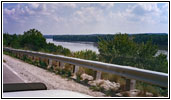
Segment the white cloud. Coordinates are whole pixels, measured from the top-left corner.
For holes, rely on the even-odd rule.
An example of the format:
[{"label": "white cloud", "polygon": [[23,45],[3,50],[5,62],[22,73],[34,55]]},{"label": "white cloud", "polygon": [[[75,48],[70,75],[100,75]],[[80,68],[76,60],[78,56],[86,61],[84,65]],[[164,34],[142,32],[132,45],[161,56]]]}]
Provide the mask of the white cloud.
[{"label": "white cloud", "polygon": [[108,9],[114,7],[114,3],[99,3],[99,6],[100,4],[103,8],[104,7]]},{"label": "white cloud", "polygon": [[160,20],[159,20],[161,16],[161,10],[158,8],[156,3],[138,3],[131,6],[127,6],[129,7],[124,10],[126,11],[120,12],[119,11],[118,15],[125,19],[127,21],[137,22],[147,24],[155,24],[159,23]]},{"label": "white cloud", "polygon": [[74,8],[76,8],[77,7],[75,3],[66,3],[62,5],[64,6]]},{"label": "white cloud", "polygon": [[82,8],[74,13],[74,18],[75,16],[76,20],[79,20],[77,21],[83,24],[84,22],[84,24],[87,23],[95,23],[100,21],[103,20],[103,15],[104,17],[103,12],[101,9],[97,9],[96,7],[82,7]]},{"label": "white cloud", "polygon": [[5,14],[11,15],[15,13],[15,9],[14,8],[10,10],[5,8],[4,11]]},{"label": "white cloud", "polygon": [[163,5],[162,8],[163,11],[167,11],[168,13],[168,3],[167,3]]},{"label": "white cloud", "polygon": [[25,7],[25,11],[26,13],[32,15],[36,13],[32,10],[28,8],[30,7],[26,6]]},{"label": "white cloud", "polygon": [[168,10],[168,4],[166,4],[162,6],[164,9]]},{"label": "white cloud", "polygon": [[[153,27],[153,30],[151,28],[151,32],[156,28],[153,26],[163,23],[163,24],[167,24],[167,17],[165,13],[167,13],[166,9],[168,8],[168,5],[163,5],[159,8],[156,3],[149,4],[151,3],[144,3],[142,4],[138,3],[130,4],[98,3],[43,3],[33,3],[25,4],[19,3],[16,7],[10,8],[4,8],[4,21],[8,27],[10,23],[17,24],[21,25],[23,29],[32,28],[37,28],[43,30],[42,32],[47,34],[48,33],[96,33],[103,33],[108,32],[106,33],[125,32],[139,32],[144,31],[148,28],[149,33],[150,31],[150,26]],[[160,31],[161,30],[157,29],[154,31],[159,30]],[[18,26],[20,25],[17,25],[14,27]]]},{"label": "white cloud", "polygon": [[159,8],[157,7],[157,3],[138,3],[138,5],[140,5],[144,10],[149,11],[159,11]]},{"label": "white cloud", "polygon": [[35,9],[39,7],[39,3],[30,3],[30,5],[29,3],[30,7],[35,8]]}]

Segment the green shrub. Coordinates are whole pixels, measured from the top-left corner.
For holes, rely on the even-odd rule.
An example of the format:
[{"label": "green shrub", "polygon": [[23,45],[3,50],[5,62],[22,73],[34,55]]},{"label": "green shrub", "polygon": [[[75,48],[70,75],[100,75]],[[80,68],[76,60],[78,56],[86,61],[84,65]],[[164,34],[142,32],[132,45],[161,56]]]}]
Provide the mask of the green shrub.
[{"label": "green shrub", "polygon": [[47,64],[43,61],[39,61],[40,67],[46,69],[47,69]]}]

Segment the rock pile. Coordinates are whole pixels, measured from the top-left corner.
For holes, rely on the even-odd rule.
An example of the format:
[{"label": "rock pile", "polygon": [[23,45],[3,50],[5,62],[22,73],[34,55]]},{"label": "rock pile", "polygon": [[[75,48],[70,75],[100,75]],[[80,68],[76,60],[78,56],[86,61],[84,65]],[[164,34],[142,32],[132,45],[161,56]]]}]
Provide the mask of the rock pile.
[{"label": "rock pile", "polygon": [[105,89],[107,91],[111,89],[111,90],[116,91],[120,88],[120,84],[118,83],[108,81],[110,80],[106,80],[98,79],[100,80],[89,81],[88,84],[92,86],[98,86]]}]

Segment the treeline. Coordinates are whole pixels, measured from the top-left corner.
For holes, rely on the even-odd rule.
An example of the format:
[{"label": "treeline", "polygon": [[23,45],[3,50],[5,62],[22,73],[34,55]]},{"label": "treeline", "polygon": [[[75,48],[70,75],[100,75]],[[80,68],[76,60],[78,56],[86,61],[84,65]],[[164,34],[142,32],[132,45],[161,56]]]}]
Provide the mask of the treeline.
[{"label": "treeline", "polygon": [[99,38],[108,39],[109,37],[109,39],[113,38],[113,35],[54,35],[53,38],[53,40],[60,41],[64,41],[73,42],[71,41],[75,42],[77,41],[84,42],[98,42],[99,40]]},{"label": "treeline", "polygon": [[[99,38],[102,38],[106,40],[114,39],[112,38],[116,35],[107,34],[109,35],[101,34],[103,35],[97,34],[93,34],[95,35],[45,35],[45,38],[50,38],[50,37],[54,39],[52,40],[59,41],[75,42],[77,41],[86,42],[93,42],[97,43],[99,40]],[[147,34],[143,33],[145,34],[129,34],[128,36],[131,38],[133,38],[133,41],[137,43],[145,43],[150,40],[151,40],[153,44],[158,46],[160,50],[161,49],[166,50],[168,49],[168,35],[163,33],[164,34],[157,34],[159,33],[153,34]]]}]

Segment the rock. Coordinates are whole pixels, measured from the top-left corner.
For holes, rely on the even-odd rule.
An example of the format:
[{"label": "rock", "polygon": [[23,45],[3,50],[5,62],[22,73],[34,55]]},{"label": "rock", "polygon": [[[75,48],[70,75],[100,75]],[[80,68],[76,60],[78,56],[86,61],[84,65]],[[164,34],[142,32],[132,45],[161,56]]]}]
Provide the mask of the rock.
[{"label": "rock", "polygon": [[120,93],[116,93],[115,95],[119,97],[120,97],[124,96]]},{"label": "rock", "polygon": [[74,75],[70,78],[77,79],[77,77],[78,76]]},{"label": "rock", "polygon": [[153,97],[153,93],[147,92],[146,91],[146,96],[149,97]]},{"label": "rock", "polygon": [[93,86],[97,86],[103,84],[104,84],[104,80],[98,79],[100,80],[89,81],[88,84]]},{"label": "rock", "polygon": [[140,92],[140,90],[135,89],[133,90],[127,91],[120,93],[124,96],[129,97],[136,97]]},{"label": "rock", "polygon": [[81,79],[84,81],[85,80],[92,81],[93,79],[93,77],[89,75],[84,73],[84,74],[81,75]]},{"label": "rock", "polygon": [[105,80],[99,79],[100,80],[89,81],[88,84],[94,86],[99,86],[103,88],[107,91],[111,89],[112,90],[117,91],[119,89],[120,85],[119,83],[111,82],[109,80]]},{"label": "rock", "polygon": [[134,89],[135,90],[130,90],[129,93],[131,97],[133,97],[137,96],[140,92],[140,90]]},{"label": "rock", "polygon": [[134,90],[126,91],[121,93],[121,95],[128,97],[134,97],[141,96],[145,97],[144,96],[146,97],[152,97],[153,95],[153,94],[149,92],[145,92],[147,93],[144,95],[145,96],[141,95],[138,94],[142,92],[142,91],[135,89]]}]

